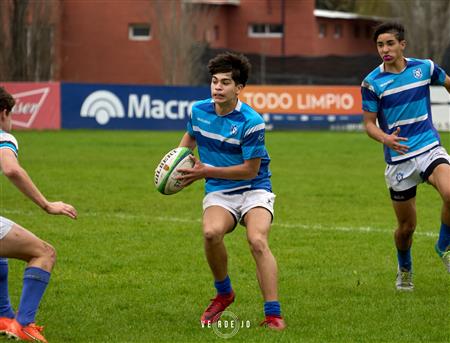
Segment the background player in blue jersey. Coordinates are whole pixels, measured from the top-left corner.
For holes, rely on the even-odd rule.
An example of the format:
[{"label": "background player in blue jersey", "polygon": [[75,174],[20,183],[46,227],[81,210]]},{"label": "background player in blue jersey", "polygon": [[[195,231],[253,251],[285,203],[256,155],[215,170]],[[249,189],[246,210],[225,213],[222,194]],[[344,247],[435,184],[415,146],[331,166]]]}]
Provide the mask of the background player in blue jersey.
[{"label": "background player in blue jersey", "polygon": [[413,290],[411,250],[412,239],[416,224],[416,213],[415,198],[417,185],[423,182],[427,182],[435,187],[443,199],[440,233],[435,248],[450,274],[450,157],[440,142],[440,137],[432,122],[429,85],[443,85],[450,94],[450,78],[441,68],[432,61],[404,57],[406,42],[404,38],[404,27],[396,23],[384,23],[376,28],[373,37],[383,63],[369,74],[362,83],[362,92],[365,127],[368,135],[384,145],[385,158],[387,165],[385,173],[386,182],[390,192],[394,210],[397,216],[398,226],[395,232],[395,244],[397,249],[398,267],[396,286],[398,290]]},{"label": "background player in blue jersey", "polygon": [[235,296],[228,273],[226,248],[223,241],[224,235],[232,231],[239,222],[246,227],[249,245],[256,263],[257,276],[264,300],[265,319],[262,324],[272,329],[281,330],[285,328],[278,300],[277,285],[277,266],[276,261],[269,248],[268,239],[272,219],[275,196],[272,192],[269,167],[270,160],[265,145],[265,123],[261,116],[249,106],[238,99],[238,95],[246,84],[250,68],[250,64],[247,58],[241,54],[223,53],[209,61],[208,67],[211,77],[211,98],[194,104],[186,132],[179,145],[193,149],[198,146],[200,160],[195,159],[194,168],[179,170],[186,174],[180,177],[186,185],[200,179],[206,179],[205,194],[203,202],[203,232],[206,257],[214,278],[217,294],[200,318],[203,324],[217,321],[222,313],[234,300]]},{"label": "background player in blue jersey", "polygon": [[[4,217],[0,216],[0,333],[6,333],[10,336],[21,340],[30,341],[46,342],[39,326],[35,325],[35,316],[41,299],[49,281],[51,271],[54,265],[56,257],[55,249],[50,245],[19,225]],[[0,86],[0,169],[7,178],[23,193],[49,214],[63,214],[75,220],[77,213],[73,206],[60,202],[50,202],[44,197],[18,162],[18,144],[14,136],[9,133],[11,129],[11,117],[10,113],[15,103],[12,96]],[[23,282],[23,288],[18,311],[14,312],[10,302],[8,290],[8,258],[19,259],[28,262],[24,273]]]}]

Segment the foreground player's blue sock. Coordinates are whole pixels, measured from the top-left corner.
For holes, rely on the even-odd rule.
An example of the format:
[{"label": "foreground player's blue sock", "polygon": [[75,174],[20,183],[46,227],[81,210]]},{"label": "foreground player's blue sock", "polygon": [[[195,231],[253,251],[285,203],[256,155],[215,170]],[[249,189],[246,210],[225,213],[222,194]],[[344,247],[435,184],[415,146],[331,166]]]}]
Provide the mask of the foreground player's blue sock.
[{"label": "foreground player's blue sock", "polygon": [[217,293],[223,295],[228,294],[232,292],[231,282],[229,276],[227,275],[225,279],[221,281],[217,281],[217,279],[214,283],[215,288],[217,289]]},{"label": "foreground player's blue sock", "polygon": [[410,271],[412,266],[411,251],[411,249],[405,250],[407,251],[402,251],[397,249],[397,254],[399,267],[401,270],[405,270]]},{"label": "foreground player's blue sock", "polygon": [[277,301],[266,301],[264,304],[264,308],[265,316],[281,316],[281,312],[280,303]]},{"label": "foreground player's blue sock", "polygon": [[437,244],[438,249],[442,252],[445,252],[447,248],[450,244],[450,226],[447,225],[443,223],[442,222],[440,230],[439,237]]},{"label": "foreground player's blue sock", "polygon": [[35,316],[40,302],[50,279],[50,273],[40,268],[34,267],[25,268],[23,283],[23,289],[16,319],[20,324],[24,326],[35,321]]},{"label": "foreground player's blue sock", "polygon": [[11,306],[8,289],[8,259],[0,257],[0,317],[14,318],[14,312]]}]

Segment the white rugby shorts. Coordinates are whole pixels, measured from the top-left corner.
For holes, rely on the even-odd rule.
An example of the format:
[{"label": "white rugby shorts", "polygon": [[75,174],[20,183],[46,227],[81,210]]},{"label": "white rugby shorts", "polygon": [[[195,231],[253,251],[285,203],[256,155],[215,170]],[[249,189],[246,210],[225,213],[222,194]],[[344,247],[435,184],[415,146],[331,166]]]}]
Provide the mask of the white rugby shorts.
[{"label": "white rugby shorts", "polygon": [[385,178],[387,187],[397,192],[405,191],[424,182],[424,175],[429,167],[436,161],[439,159],[445,159],[450,165],[450,157],[445,149],[441,146],[438,146],[430,150],[411,159],[401,163],[393,165],[387,165],[385,172]]},{"label": "white rugby shorts", "polygon": [[15,223],[8,219],[4,217],[0,216],[0,239],[3,239],[8,233],[11,229],[12,227]]},{"label": "white rugby shorts", "polygon": [[268,210],[274,218],[274,203],[276,195],[265,190],[258,189],[248,191],[241,194],[225,194],[222,192],[213,192],[206,195],[203,200],[203,211],[212,206],[219,206],[226,209],[233,215],[237,223],[243,224],[242,220],[246,213],[253,208],[262,207]]}]

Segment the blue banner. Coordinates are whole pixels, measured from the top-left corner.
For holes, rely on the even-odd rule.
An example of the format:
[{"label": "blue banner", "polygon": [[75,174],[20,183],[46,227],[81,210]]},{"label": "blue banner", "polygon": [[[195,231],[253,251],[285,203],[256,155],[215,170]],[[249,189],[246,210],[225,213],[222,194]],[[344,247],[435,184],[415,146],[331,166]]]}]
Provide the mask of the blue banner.
[{"label": "blue banner", "polygon": [[[86,128],[103,129],[179,130],[185,130],[192,104],[199,100],[210,98],[210,87],[156,86],[65,83],[61,83],[61,127],[68,129]],[[362,115],[336,115],[265,113],[261,113],[266,123],[266,130],[289,129],[350,130],[361,129]]]},{"label": "blue banner", "polygon": [[125,129],[176,130],[185,130],[191,106],[196,101],[211,97],[209,87],[152,86],[122,85],[61,83],[61,108],[62,118],[61,127],[73,129],[80,128]]}]

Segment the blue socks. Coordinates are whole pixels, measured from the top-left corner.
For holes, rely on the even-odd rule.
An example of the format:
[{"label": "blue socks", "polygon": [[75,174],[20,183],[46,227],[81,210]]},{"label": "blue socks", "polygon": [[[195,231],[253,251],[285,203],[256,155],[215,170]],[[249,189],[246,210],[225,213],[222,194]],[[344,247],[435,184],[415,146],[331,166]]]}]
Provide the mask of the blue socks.
[{"label": "blue socks", "polygon": [[281,312],[280,303],[277,301],[266,301],[264,304],[264,308],[265,316],[276,316],[280,317],[281,316]]},{"label": "blue socks", "polygon": [[411,250],[411,249],[405,250],[407,251],[402,251],[397,249],[398,264],[401,271],[402,270],[410,271],[412,267]]},{"label": "blue socks", "polygon": [[40,302],[50,279],[50,273],[40,268],[34,267],[30,267],[25,269],[23,281],[23,288],[18,311],[16,319],[20,324],[24,326],[35,321],[35,316]]},{"label": "blue socks", "polygon": [[8,290],[8,259],[0,257],[0,317],[14,318],[15,315],[10,302]]},{"label": "blue socks", "polygon": [[[281,312],[280,303],[277,301],[266,301],[264,304],[264,310],[265,316],[276,316],[281,317]],[[214,284],[218,294],[221,295],[227,295],[232,292],[231,282],[229,276],[227,275],[225,279],[221,281],[215,281]]]},{"label": "blue socks", "polygon": [[214,285],[216,289],[218,294],[223,295],[224,295],[228,294],[232,292],[231,282],[229,276],[227,275],[225,279],[221,281],[217,281],[217,279],[214,283]]},{"label": "blue socks", "polygon": [[439,237],[437,244],[438,249],[442,252],[445,252],[447,248],[450,244],[450,226],[447,225],[443,223],[442,222],[440,230]]}]

